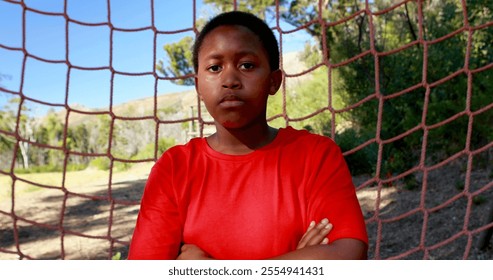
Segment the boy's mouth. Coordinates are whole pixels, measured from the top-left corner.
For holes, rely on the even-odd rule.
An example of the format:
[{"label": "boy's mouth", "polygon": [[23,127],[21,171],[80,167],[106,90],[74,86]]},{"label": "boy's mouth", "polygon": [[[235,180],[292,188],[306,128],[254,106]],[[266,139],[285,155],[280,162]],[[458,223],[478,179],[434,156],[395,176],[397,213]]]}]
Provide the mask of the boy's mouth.
[{"label": "boy's mouth", "polygon": [[242,106],[244,103],[244,101],[240,98],[235,95],[231,94],[229,94],[225,96],[220,100],[220,106],[224,108],[232,108]]}]

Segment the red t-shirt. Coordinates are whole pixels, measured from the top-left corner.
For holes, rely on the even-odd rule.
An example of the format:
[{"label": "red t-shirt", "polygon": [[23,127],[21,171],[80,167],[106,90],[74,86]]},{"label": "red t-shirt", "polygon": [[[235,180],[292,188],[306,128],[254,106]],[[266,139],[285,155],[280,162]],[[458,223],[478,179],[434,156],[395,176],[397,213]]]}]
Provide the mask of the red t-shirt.
[{"label": "red t-shirt", "polygon": [[211,149],[204,138],[195,138],[185,145],[176,146],[165,152],[152,169],[144,193],[136,226],[130,247],[128,259],[176,259],[183,243],[196,245],[216,259],[264,259],[280,255],[294,250],[311,222],[328,218],[334,227],[328,236],[331,242],[341,238],[353,238],[368,243],[368,239],[365,224],[349,171],[338,146],[329,138],[289,128],[280,129],[275,141],[247,155],[226,155]]}]

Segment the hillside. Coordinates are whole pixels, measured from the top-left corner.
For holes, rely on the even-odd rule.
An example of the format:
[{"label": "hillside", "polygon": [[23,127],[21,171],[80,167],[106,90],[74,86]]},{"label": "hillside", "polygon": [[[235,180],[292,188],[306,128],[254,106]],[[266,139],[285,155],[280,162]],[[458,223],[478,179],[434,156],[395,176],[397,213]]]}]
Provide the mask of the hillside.
[{"label": "hillside", "polygon": [[[185,91],[166,94],[161,94],[157,96],[157,110],[168,111],[189,111],[190,106],[197,106],[197,100],[195,91]],[[113,106],[111,111],[118,117],[125,117],[136,118],[150,116],[154,116],[154,97],[145,97]],[[76,111],[91,113],[100,112],[103,114],[109,112],[109,108],[89,108],[75,104],[69,106]],[[86,121],[88,114],[73,112],[70,117],[70,126],[75,126]],[[63,122],[66,116],[66,110],[62,110],[56,113]]]}]

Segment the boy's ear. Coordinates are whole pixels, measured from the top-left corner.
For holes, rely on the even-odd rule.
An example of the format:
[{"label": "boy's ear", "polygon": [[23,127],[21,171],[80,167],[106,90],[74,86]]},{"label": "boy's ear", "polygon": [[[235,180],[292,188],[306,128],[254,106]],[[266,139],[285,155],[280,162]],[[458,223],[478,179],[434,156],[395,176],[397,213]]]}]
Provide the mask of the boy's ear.
[{"label": "boy's ear", "polygon": [[279,68],[271,73],[270,84],[270,89],[269,93],[270,95],[274,95],[279,89],[281,85],[283,78],[283,73]]},{"label": "boy's ear", "polygon": [[196,74],[194,77],[194,81],[195,89],[200,99],[202,100],[202,96],[198,89],[198,80]]}]

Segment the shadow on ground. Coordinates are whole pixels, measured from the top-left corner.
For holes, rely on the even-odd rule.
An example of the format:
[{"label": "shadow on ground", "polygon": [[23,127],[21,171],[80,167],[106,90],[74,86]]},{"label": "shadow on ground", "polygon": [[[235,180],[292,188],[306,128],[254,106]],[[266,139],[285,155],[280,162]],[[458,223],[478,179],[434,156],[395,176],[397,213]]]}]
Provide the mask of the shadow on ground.
[{"label": "shadow on ground", "polygon": [[5,207],[0,208],[11,215],[4,215],[0,212],[0,259],[108,259],[120,252],[121,259],[126,258],[129,243],[139,208],[140,199],[145,185],[145,180],[115,182],[109,189],[107,185],[88,186],[75,189],[65,193],[59,190],[48,189],[26,194],[16,198],[14,212],[5,211]]}]

